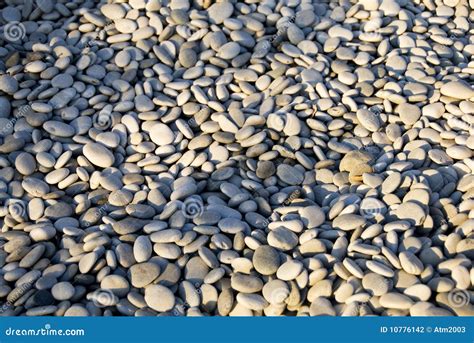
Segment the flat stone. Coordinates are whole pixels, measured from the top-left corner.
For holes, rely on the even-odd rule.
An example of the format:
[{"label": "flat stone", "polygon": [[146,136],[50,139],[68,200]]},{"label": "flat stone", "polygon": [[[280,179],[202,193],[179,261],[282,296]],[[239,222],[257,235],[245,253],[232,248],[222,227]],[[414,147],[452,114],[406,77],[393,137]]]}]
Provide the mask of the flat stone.
[{"label": "flat stone", "polygon": [[406,125],[412,126],[414,124],[418,121],[421,115],[421,110],[417,106],[410,104],[406,103],[402,103],[396,108],[396,112],[400,117],[401,121]]},{"label": "flat stone", "polygon": [[290,185],[298,185],[302,183],[304,179],[304,176],[302,172],[296,168],[286,164],[280,164],[277,168],[277,175],[279,179],[286,183]]},{"label": "flat stone", "polygon": [[361,125],[371,132],[375,132],[379,130],[381,125],[379,115],[371,111],[364,109],[359,109],[356,113],[357,118]]},{"label": "flat stone", "polygon": [[344,214],[340,215],[334,219],[332,225],[335,229],[339,229],[345,231],[351,231],[356,229],[362,226],[366,223],[366,219],[361,216],[354,214]]},{"label": "flat stone", "polygon": [[159,123],[156,123],[150,130],[150,138],[153,142],[159,146],[162,146],[170,144],[173,142],[175,137],[173,132],[167,125]]},{"label": "flat stone", "polygon": [[223,23],[225,19],[229,18],[232,15],[233,11],[233,4],[229,2],[218,2],[220,3],[215,3],[208,8],[207,12],[210,22],[214,24],[218,24],[218,25]]},{"label": "flat stone", "polygon": [[424,268],[423,264],[416,255],[415,256],[412,252],[406,251],[404,251],[399,254],[400,263],[403,269],[404,270],[408,273],[414,275],[419,275],[423,272]]},{"label": "flat stone", "polygon": [[277,278],[281,280],[288,281],[296,279],[298,275],[302,272],[303,268],[303,264],[300,262],[295,260],[291,260],[282,264],[278,269],[277,274]]},{"label": "flat stone", "polygon": [[303,223],[308,229],[317,228],[325,222],[325,214],[322,209],[318,206],[316,205],[312,205],[314,206],[309,206],[302,209],[299,212],[301,218]]},{"label": "flat stone", "polygon": [[415,225],[421,225],[425,221],[426,215],[425,210],[419,205],[417,203],[408,201],[399,205],[396,210],[396,215],[398,219],[402,220],[406,220]]},{"label": "flat stone", "polygon": [[165,312],[170,311],[174,307],[175,303],[175,297],[173,293],[170,289],[164,286],[160,285],[150,285],[145,288],[145,294],[144,298],[148,306],[154,310],[160,312]]},{"label": "flat stone", "polygon": [[147,286],[153,282],[160,274],[160,268],[157,264],[149,262],[145,262],[147,263],[142,263],[136,264],[130,267],[129,272],[130,281],[133,287],[142,288]]},{"label": "flat stone", "polygon": [[474,91],[469,84],[463,81],[451,81],[442,85],[440,90],[441,94],[447,96],[458,99],[468,99],[474,97]]},{"label": "flat stone", "polygon": [[372,294],[376,296],[380,296],[387,293],[390,288],[390,281],[384,277],[376,273],[366,273],[362,279],[362,285],[364,289],[368,291]]},{"label": "flat stone", "polygon": [[111,274],[113,275],[108,275],[102,279],[100,285],[102,289],[107,289],[111,291],[118,297],[125,297],[128,293],[130,288],[129,283],[123,276],[117,275],[115,275]]},{"label": "flat stone", "polygon": [[126,218],[116,222],[112,224],[114,231],[120,235],[124,235],[134,233],[138,231],[143,228],[147,223],[148,225],[148,221],[130,217],[126,217]]},{"label": "flat stone", "polygon": [[310,306],[310,316],[336,316],[336,312],[333,306],[329,300],[325,298],[321,297],[316,297],[313,301]]},{"label": "flat stone", "polygon": [[252,293],[259,292],[263,287],[263,283],[261,279],[255,276],[247,275],[239,273],[234,273],[231,278],[231,287],[235,290],[239,292],[248,293]]},{"label": "flat stone", "polygon": [[288,251],[294,249],[298,244],[298,236],[294,233],[286,228],[282,227],[277,227],[269,232],[268,237],[267,235],[268,244],[273,247],[280,250],[284,251]]},{"label": "flat stone", "polygon": [[277,250],[270,246],[259,246],[255,251],[252,259],[255,270],[264,275],[271,275],[275,273],[280,265],[280,258],[279,254]]},{"label": "flat stone", "polygon": [[84,156],[93,164],[99,167],[106,168],[110,167],[115,163],[115,158],[112,152],[103,145],[98,143],[89,143],[84,146],[83,151]]},{"label": "flat stone", "polygon": [[386,308],[394,309],[398,309],[402,310],[409,309],[414,303],[410,298],[405,295],[398,293],[393,292],[389,292],[389,293],[384,294],[379,298],[380,305]]},{"label": "flat stone", "polygon": [[67,282],[59,282],[52,287],[51,292],[51,293],[54,298],[55,299],[59,301],[69,300],[70,299],[74,296],[75,292],[75,288],[74,287],[71,283]]}]

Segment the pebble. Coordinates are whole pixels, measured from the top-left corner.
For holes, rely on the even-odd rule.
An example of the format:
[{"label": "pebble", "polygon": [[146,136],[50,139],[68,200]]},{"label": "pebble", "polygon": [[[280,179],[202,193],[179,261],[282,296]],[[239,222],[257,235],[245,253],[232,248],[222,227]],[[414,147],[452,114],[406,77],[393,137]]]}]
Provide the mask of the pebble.
[{"label": "pebble", "polygon": [[398,106],[396,110],[400,117],[400,119],[403,123],[403,124],[411,126],[415,124],[419,119],[421,115],[421,110],[416,106],[411,104],[405,103],[403,103]]},{"label": "pebble", "polygon": [[103,168],[107,168],[112,166],[115,162],[115,158],[112,152],[103,145],[98,143],[89,143],[84,146],[83,151],[84,156],[93,164],[99,167]]},{"label": "pebble", "polygon": [[299,170],[294,167],[284,164],[282,164],[277,167],[277,169],[276,173],[279,179],[286,183],[290,185],[297,185],[302,183],[304,178],[304,175]]},{"label": "pebble", "polygon": [[161,285],[150,285],[145,288],[145,293],[144,298],[147,305],[154,310],[160,312],[165,312],[170,311],[174,307],[176,300],[174,295],[169,288]]},{"label": "pebble", "polygon": [[288,281],[298,278],[296,277],[301,273],[303,269],[303,265],[300,261],[291,260],[284,263],[278,268],[277,273],[277,278],[281,280]]},{"label": "pebble", "polygon": [[257,248],[254,253],[252,260],[255,270],[263,275],[271,275],[277,272],[280,265],[280,257],[278,252],[273,247],[264,245]]},{"label": "pebble", "polygon": [[174,139],[174,134],[172,130],[167,126],[163,124],[159,123],[158,123],[154,125],[153,125],[150,130],[150,138],[153,142],[159,146],[162,146],[167,145],[172,143]]},{"label": "pebble", "polygon": [[333,221],[333,227],[344,231],[351,231],[363,226],[365,224],[366,220],[362,217],[358,215],[352,214],[343,214],[336,217]]},{"label": "pebble", "polygon": [[139,263],[134,265],[130,267],[129,271],[130,275],[130,281],[133,287],[139,288],[143,288],[147,286],[153,282],[160,274],[160,268],[158,264],[153,263],[149,262]]},{"label": "pebble", "polygon": [[412,300],[408,297],[402,294],[393,292],[389,292],[389,293],[384,294],[380,297],[379,301],[382,306],[386,308],[393,309],[398,309],[402,310],[409,309],[414,304]]},{"label": "pebble", "polygon": [[408,251],[405,251],[400,253],[399,257],[400,259],[400,263],[402,267],[407,273],[415,275],[420,275],[423,271],[424,267],[422,262],[412,253]]},{"label": "pebble", "polygon": [[67,282],[59,282],[54,285],[51,290],[51,293],[54,298],[55,299],[59,301],[69,300],[70,299],[74,296],[75,292],[75,288],[71,283]]},{"label": "pebble", "polygon": [[209,17],[211,23],[216,24],[220,24],[224,23],[225,19],[229,18],[232,14],[234,9],[233,4],[228,2],[218,2],[220,3],[215,3],[212,5],[207,9],[207,13]]},{"label": "pebble", "polygon": [[426,215],[424,209],[419,205],[417,203],[408,201],[399,205],[397,208],[396,213],[397,218],[401,220],[406,220],[410,222],[414,225],[421,225],[425,221]]},{"label": "pebble", "polygon": [[365,109],[361,109],[357,111],[356,115],[358,120],[363,127],[372,132],[375,132],[379,130],[381,125],[379,117],[377,114],[371,111]]},{"label": "pebble", "polygon": [[390,280],[376,273],[369,273],[364,275],[362,279],[362,284],[363,288],[375,296],[381,296],[387,293],[390,289]]},{"label": "pebble", "polygon": [[5,315],[108,316],[181,315],[192,316],[401,316],[465,316],[474,313],[472,304],[462,298],[472,290],[472,220],[474,95],[471,58],[474,53],[469,3],[456,0],[424,2],[422,10],[408,1],[384,0],[334,3],[233,1],[98,1],[71,14],[76,5],[44,0],[37,3],[33,12],[20,0],[2,10],[3,21],[24,23],[26,30],[20,44],[4,39],[0,52],[0,194],[3,200],[0,210],[0,298],[14,305]]},{"label": "pebble", "polygon": [[36,169],[37,166],[35,158],[30,154],[25,152],[19,154],[15,161],[15,166],[18,172],[22,174],[27,176],[33,174]]},{"label": "pebble", "polygon": [[440,90],[441,94],[450,97],[457,99],[468,99],[474,97],[474,89],[470,85],[463,81],[451,81],[442,85]]},{"label": "pebble", "polygon": [[267,237],[269,245],[277,249],[284,251],[288,251],[294,249],[298,244],[298,236],[291,231],[283,227],[278,227],[270,231]]},{"label": "pebble", "polygon": [[103,278],[100,284],[101,288],[109,290],[119,297],[123,297],[127,295],[129,291],[130,287],[129,288],[129,283],[123,276],[117,275],[108,275],[104,278]]}]

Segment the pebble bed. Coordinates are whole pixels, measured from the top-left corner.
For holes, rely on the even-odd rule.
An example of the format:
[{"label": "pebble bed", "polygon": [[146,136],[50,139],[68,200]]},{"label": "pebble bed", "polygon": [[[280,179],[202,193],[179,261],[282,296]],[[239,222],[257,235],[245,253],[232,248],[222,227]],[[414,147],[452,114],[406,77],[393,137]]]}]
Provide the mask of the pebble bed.
[{"label": "pebble bed", "polygon": [[280,316],[429,316],[474,315],[474,232],[474,0],[248,0],[244,1],[136,0],[101,1],[79,0],[4,0],[0,15],[0,314],[6,316]]}]

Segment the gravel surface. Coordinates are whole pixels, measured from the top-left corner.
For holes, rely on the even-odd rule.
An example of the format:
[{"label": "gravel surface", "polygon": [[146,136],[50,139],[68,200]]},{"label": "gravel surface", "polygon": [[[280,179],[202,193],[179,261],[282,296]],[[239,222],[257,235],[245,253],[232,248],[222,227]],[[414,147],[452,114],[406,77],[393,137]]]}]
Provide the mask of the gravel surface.
[{"label": "gravel surface", "polygon": [[5,0],[0,10],[0,314],[4,316],[280,316],[371,316],[474,316],[474,153],[474,0],[258,0],[234,1],[184,0],[120,0],[116,1],[66,0]]}]

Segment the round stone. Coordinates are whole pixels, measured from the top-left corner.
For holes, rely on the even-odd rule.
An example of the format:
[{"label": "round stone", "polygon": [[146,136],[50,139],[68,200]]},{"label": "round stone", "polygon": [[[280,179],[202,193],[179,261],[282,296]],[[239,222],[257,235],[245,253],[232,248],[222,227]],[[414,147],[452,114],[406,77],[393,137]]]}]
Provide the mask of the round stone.
[{"label": "round stone", "polygon": [[[1,96],[0,97],[0,119],[3,118],[7,118],[10,116],[11,112],[11,106],[10,102],[7,97]],[[5,124],[0,127],[5,128]]]},{"label": "round stone", "polygon": [[173,293],[170,289],[164,286],[160,285],[150,285],[145,288],[145,294],[144,299],[147,305],[154,310],[160,312],[165,312],[169,311],[174,308],[175,302],[175,297]]},{"label": "round stone", "polygon": [[396,214],[397,218],[401,220],[405,220],[409,221],[413,225],[422,225],[425,220],[426,214],[423,208],[419,205],[417,203],[408,201],[399,205],[396,210]]},{"label": "round stone", "polygon": [[54,87],[60,88],[61,89],[68,88],[72,86],[74,81],[73,77],[69,74],[59,74],[52,79],[51,84]]},{"label": "round stone", "polygon": [[400,253],[399,257],[402,268],[408,273],[414,275],[419,275],[423,272],[424,268],[423,264],[416,255],[409,251],[405,251]]},{"label": "round stone", "polygon": [[366,222],[366,219],[364,217],[354,214],[343,214],[336,217],[333,221],[332,226],[337,229],[339,229],[345,231],[351,231],[363,226]]},{"label": "round stone", "polygon": [[286,183],[290,185],[297,185],[302,183],[304,179],[304,176],[302,172],[298,169],[292,166],[285,164],[280,164],[277,168],[277,175],[279,179]]},{"label": "round stone", "polygon": [[364,109],[359,109],[356,113],[357,118],[361,125],[371,132],[375,132],[379,130],[381,125],[380,119],[378,114],[372,111]]},{"label": "round stone", "polygon": [[255,251],[252,259],[255,270],[263,275],[271,275],[275,273],[278,269],[280,265],[280,257],[278,251],[272,247],[267,245],[259,246]]},{"label": "round stone", "polygon": [[130,287],[129,288],[129,283],[123,276],[117,275],[109,275],[105,277],[101,281],[100,285],[102,289],[107,289],[113,292],[116,296],[121,297],[123,297],[127,295],[129,291]]},{"label": "round stone", "polygon": [[18,81],[14,78],[11,76],[7,74],[2,74],[4,75],[0,75],[0,90],[7,94],[11,95],[17,92],[19,86],[18,85]]},{"label": "round stone", "polygon": [[287,300],[290,295],[290,290],[286,282],[279,280],[271,280],[265,284],[262,290],[263,297],[271,304],[275,305],[282,304]]},{"label": "round stone", "polygon": [[427,301],[430,299],[431,295],[431,290],[427,285],[421,284],[417,284],[407,288],[404,290],[404,294],[417,301]]},{"label": "round stone", "polygon": [[291,250],[295,248],[298,243],[298,236],[291,231],[283,227],[277,227],[269,232],[268,237],[267,235],[268,244],[273,247],[280,250],[285,251]]},{"label": "round stone", "polygon": [[207,9],[207,13],[209,18],[209,21],[214,24],[221,24],[225,21],[224,20],[228,18],[232,15],[233,11],[233,4],[229,2],[218,2],[220,3],[215,3],[212,5]]},{"label": "round stone", "polygon": [[309,206],[304,208],[299,211],[303,224],[309,229],[317,228],[325,222],[325,214],[319,206],[315,205],[313,206]]},{"label": "round stone", "polygon": [[375,296],[380,296],[388,292],[390,288],[390,281],[384,277],[376,273],[366,273],[362,279],[362,285],[364,289],[368,291]]},{"label": "round stone", "polygon": [[194,67],[198,59],[196,52],[192,49],[181,49],[179,55],[179,61],[184,68],[189,68]]},{"label": "round stone", "polygon": [[19,173],[23,175],[29,175],[33,174],[36,169],[36,161],[34,157],[31,154],[23,152],[18,155],[15,161],[15,166]]},{"label": "round stone", "polygon": [[259,178],[264,179],[268,178],[274,175],[276,169],[272,161],[259,161],[257,167],[256,174]]},{"label": "round stone", "polygon": [[379,300],[381,306],[391,309],[398,309],[402,310],[409,309],[414,303],[410,298],[405,295],[399,293],[391,292],[382,295]]},{"label": "round stone", "polygon": [[450,97],[457,99],[468,99],[474,97],[474,89],[467,83],[463,81],[450,81],[442,86],[440,90],[441,94]]},{"label": "round stone", "polygon": [[54,285],[51,290],[51,293],[54,298],[55,299],[59,301],[69,300],[70,299],[74,296],[75,292],[75,288],[74,287],[71,283],[67,282],[59,282]]},{"label": "round stone", "polygon": [[253,293],[261,291],[263,287],[263,283],[261,279],[255,276],[242,274],[240,273],[234,273],[231,278],[231,287],[235,290],[239,292],[248,293]]},{"label": "round stone", "polygon": [[421,115],[421,111],[419,107],[411,104],[406,103],[402,103],[404,104],[400,104],[397,108],[396,111],[399,115],[402,122],[406,125],[412,126],[414,124],[418,121]]},{"label": "round stone", "polygon": [[162,146],[170,144],[173,142],[175,137],[173,132],[167,125],[160,123],[156,123],[158,124],[153,125],[150,130],[150,138],[153,142],[159,146]]},{"label": "round stone", "polygon": [[127,12],[126,11],[124,7],[119,4],[104,4],[100,9],[103,15],[108,18],[112,20],[124,18]]},{"label": "round stone", "polygon": [[83,153],[86,158],[93,164],[99,167],[103,168],[107,168],[112,166],[115,162],[115,158],[112,152],[107,148],[103,145],[98,143],[87,143],[83,148]]},{"label": "round stone", "polygon": [[129,270],[130,280],[133,287],[142,288],[150,284],[159,276],[160,272],[160,267],[155,263],[148,262],[144,263],[141,263],[131,266]]},{"label": "round stone", "polygon": [[228,60],[230,60],[238,56],[240,52],[240,48],[241,49],[239,44],[235,42],[229,42],[220,47],[218,51],[218,57]]},{"label": "round stone", "polygon": [[296,277],[302,272],[303,268],[303,264],[300,262],[296,260],[291,260],[282,264],[278,269],[277,274],[277,278],[281,280],[288,281],[298,278]]},{"label": "round stone", "polygon": [[134,256],[136,261],[139,262],[144,262],[149,260],[152,254],[153,250],[152,244],[148,236],[139,236],[136,240],[133,247]]}]

